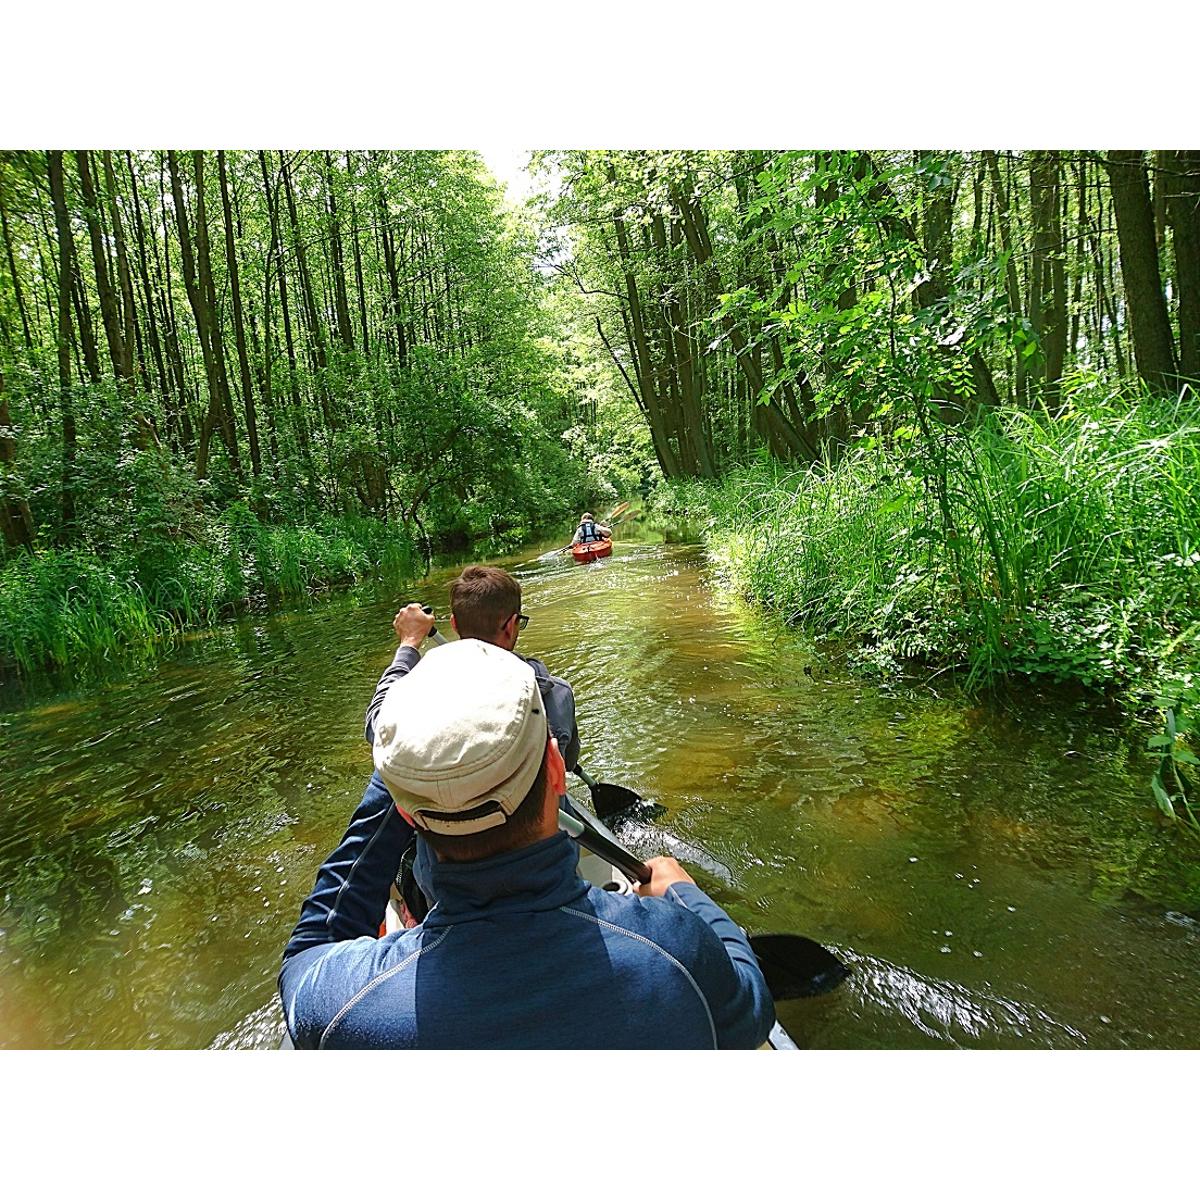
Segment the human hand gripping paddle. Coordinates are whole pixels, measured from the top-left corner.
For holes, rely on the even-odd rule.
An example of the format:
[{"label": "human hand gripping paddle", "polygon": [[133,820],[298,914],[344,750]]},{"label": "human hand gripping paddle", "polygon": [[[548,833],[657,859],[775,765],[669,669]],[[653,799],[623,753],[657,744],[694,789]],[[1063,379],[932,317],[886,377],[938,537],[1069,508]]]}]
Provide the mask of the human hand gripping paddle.
[{"label": "human hand gripping paddle", "polygon": [[[849,974],[849,968],[828,950],[811,939],[795,934],[750,935],[748,940],[755,953],[773,999],[782,1001],[819,996],[834,990]],[[637,858],[618,842],[599,820],[580,808],[578,817],[560,810],[558,816],[559,827],[586,849],[618,869],[632,881],[642,884],[650,883],[652,868]]]},{"label": "human hand gripping paddle", "polygon": [[405,610],[417,606],[426,617],[432,616],[434,611],[432,606],[418,601],[408,601],[396,615],[393,621],[393,627],[398,637],[403,640],[406,633],[419,644],[427,637],[439,646],[447,643],[447,639],[437,630],[436,623],[431,623],[423,633],[419,630],[415,633],[411,632],[405,621]]}]

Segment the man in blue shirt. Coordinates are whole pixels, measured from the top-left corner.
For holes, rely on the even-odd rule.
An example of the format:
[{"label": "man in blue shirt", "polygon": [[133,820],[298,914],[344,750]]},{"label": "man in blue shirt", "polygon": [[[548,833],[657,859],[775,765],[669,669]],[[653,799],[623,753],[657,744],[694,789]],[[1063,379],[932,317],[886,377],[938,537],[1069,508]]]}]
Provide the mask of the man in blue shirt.
[{"label": "man in blue shirt", "polygon": [[[522,612],[521,584],[509,573],[498,567],[476,565],[465,568],[450,586],[451,625],[460,638],[475,638],[516,654],[517,641],[528,619]],[[396,613],[392,626],[400,642],[392,661],[383,672],[367,710],[364,731],[367,742],[373,744],[376,716],[391,687],[421,663],[420,647],[434,627],[435,619],[415,602]],[[573,691],[566,681],[551,674],[539,659],[521,657],[533,668],[545,705],[550,731],[556,738],[569,772],[574,770],[579,758],[580,744]],[[434,857],[427,843],[412,833],[410,824],[396,831],[409,840],[404,852],[404,899],[415,920],[422,919],[434,897],[431,875]],[[372,773],[354,820],[364,837],[383,824],[403,825],[405,819],[392,803],[378,771]],[[569,800],[564,797],[563,808],[573,812]]]},{"label": "man in blue shirt", "polygon": [[290,1035],[301,1048],[749,1048],[763,1044],[774,1021],[773,1004],[752,950],[736,924],[698,888],[673,858],[651,859],[652,879],[627,896],[590,886],[576,875],[574,844],[557,828],[558,800],[565,790],[565,766],[546,721],[545,704],[532,667],[499,647],[470,638],[433,649],[402,686],[390,688],[375,721],[374,760],[391,796],[411,817],[437,855],[432,877],[438,901],[421,926],[376,938],[401,850],[394,826],[364,838],[353,826],[322,868],[285,953],[279,984]]},{"label": "man in blue shirt", "polygon": [[[511,574],[498,567],[476,565],[465,568],[450,586],[451,625],[460,638],[477,638],[516,653],[518,640],[529,619],[522,611],[521,585]],[[434,626],[435,619],[414,602],[396,614],[392,626],[401,643],[380,679],[366,715],[365,732],[366,741],[373,742],[373,723],[390,686],[420,662],[419,648]],[[568,771],[574,771],[581,751],[573,691],[564,679],[553,676],[539,659],[525,658],[534,670],[546,702],[551,731],[557,737]]]}]

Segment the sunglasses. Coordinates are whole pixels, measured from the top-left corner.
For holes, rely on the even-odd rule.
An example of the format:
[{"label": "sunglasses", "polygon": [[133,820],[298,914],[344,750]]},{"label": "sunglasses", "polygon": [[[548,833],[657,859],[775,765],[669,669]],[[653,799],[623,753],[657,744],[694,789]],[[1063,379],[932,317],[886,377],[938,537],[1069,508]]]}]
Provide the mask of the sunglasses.
[{"label": "sunglasses", "polygon": [[517,619],[520,630],[524,630],[527,626],[530,619],[528,615],[521,613],[516,613],[512,615]]}]

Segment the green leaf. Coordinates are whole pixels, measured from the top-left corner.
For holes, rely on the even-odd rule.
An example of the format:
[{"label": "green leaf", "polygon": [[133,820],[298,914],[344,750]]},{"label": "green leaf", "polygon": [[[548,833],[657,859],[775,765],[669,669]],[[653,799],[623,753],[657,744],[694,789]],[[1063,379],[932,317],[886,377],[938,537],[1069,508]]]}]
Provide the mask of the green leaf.
[{"label": "green leaf", "polygon": [[1165,814],[1173,819],[1177,817],[1170,797],[1162,786],[1156,774],[1151,779],[1151,787],[1159,808]]}]

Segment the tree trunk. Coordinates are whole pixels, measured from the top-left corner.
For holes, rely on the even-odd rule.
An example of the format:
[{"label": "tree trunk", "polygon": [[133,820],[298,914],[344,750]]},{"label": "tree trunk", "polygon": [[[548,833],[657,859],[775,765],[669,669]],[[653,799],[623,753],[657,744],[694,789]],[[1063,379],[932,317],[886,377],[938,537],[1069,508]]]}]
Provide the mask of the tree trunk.
[{"label": "tree trunk", "polygon": [[[612,216],[623,275],[627,308],[622,309],[623,319],[626,323],[626,335],[644,411],[649,422],[652,436],[660,462],[668,478],[677,477],[686,473],[686,464],[681,460],[683,448],[672,444],[669,420],[658,385],[640,295],[634,274],[627,230],[622,216],[618,213]],[[615,183],[615,171],[610,165],[608,169],[609,182]]]},{"label": "tree trunk", "polygon": [[120,386],[129,378],[126,369],[127,358],[116,293],[109,276],[106,250],[100,224],[98,200],[91,174],[89,151],[75,151],[84,206],[84,215],[89,234],[97,292],[114,376]]},{"label": "tree trunk", "polygon": [[3,371],[0,369],[0,531],[7,547],[32,549],[34,542],[34,524],[21,482],[16,471],[16,437],[9,411]]},{"label": "tree trunk", "polygon": [[[696,474],[703,478],[715,478],[714,450],[705,427],[703,404],[703,373],[692,332],[693,323],[684,311],[686,289],[682,286],[671,286],[661,299],[660,310],[664,319],[662,333],[670,379],[673,384],[681,431],[689,447],[688,458]],[[676,275],[668,247],[667,232],[663,218],[659,214],[652,223],[652,237],[666,279]],[[678,236],[677,231],[672,231],[672,243]]]},{"label": "tree trunk", "polygon": [[330,263],[339,337],[345,349],[351,353],[354,349],[354,336],[349,311],[345,277],[344,258],[338,214],[332,159],[329,152],[325,152],[324,159],[330,238]]},{"label": "tree trunk", "polygon": [[174,151],[168,151],[167,159],[179,238],[185,288],[196,324],[209,395],[209,405],[198,436],[195,469],[197,479],[205,479],[208,473],[209,444],[214,430],[224,426],[225,403],[213,348],[214,338],[213,315],[208,302],[208,289],[198,276],[190,226],[177,159]]},{"label": "tree trunk", "polygon": [[309,335],[309,352],[315,387],[326,429],[331,430],[335,427],[334,418],[325,378],[327,361],[323,330],[316,307],[304,243],[301,233],[290,170],[285,156],[281,150],[281,175],[288,212],[301,295],[301,309]]},{"label": "tree trunk", "polygon": [[[160,152],[157,156],[159,171],[158,191],[163,237],[153,239],[157,298],[159,311],[163,324],[164,344],[168,366],[175,383],[178,402],[177,409],[177,429],[181,449],[190,452],[196,438],[190,409],[189,394],[173,301],[173,291],[171,287],[170,240],[166,232],[170,224],[166,201],[167,189],[165,182],[166,158]],[[161,261],[159,255],[160,241],[163,253]]]},{"label": "tree trunk", "polygon": [[[362,338],[362,352],[365,360],[370,358],[370,347],[367,310],[362,263],[360,235],[358,224],[356,198],[356,188],[352,187],[350,194],[351,210],[351,225],[353,233],[353,245],[356,286]],[[349,176],[351,162],[349,150],[346,154],[345,170]]]},{"label": "tree trunk", "polygon": [[253,388],[246,344],[245,326],[226,168],[225,151],[218,150],[217,155],[219,180],[222,203],[225,251],[230,282],[236,345],[252,473],[255,478],[261,476],[261,466]]},{"label": "tree trunk", "polygon": [[1122,273],[1138,375],[1155,390],[1174,388],[1175,372],[1173,338],[1161,280],[1154,230],[1154,221],[1142,150],[1109,151],[1105,164],[1110,177]]},{"label": "tree trunk", "polygon": [[[299,390],[296,359],[279,220],[279,185],[271,186],[266,154],[260,150],[259,159],[268,205],[271,235],[271,260],[276,266],[288,364],[289,393],[292,423],[296,438],[311,474],[312,469],[311,452],[306,421]],[[269,327],[265,336],[270,337]]]},{"label": "tree trunk", "polygon": [[222,439],[226,446],[235,476],[241,477],[241,468],[235,421],[224,348],[224,341],[212,272],[204,177],[204,151],[194,151],[192,155],[196,197],[196,259],[199,286],[207,309],[211,356],[215,367],[221,405],[219,412]]},{"label": "tree trunk", "polygon": [[[127,245],[118,201],[110,151],[102,151],[102,158],[106,193],[111,217],[122,317],[122,335],[125,353],[125,378],[134,379],[134,353],[139,344],[131,271],[129,266]],[[143,382],[145,373],[143,360]]]},{"label": "tree trunk", "polygon": [[1087,253],[1084,246],[1084,238],[1087,227],[1087,184],[1084,172],[1085,163],[1079,163],[1078,184],[1075,189],[1077,207],[1075,225],[1075,285],[1070,302],[1070,333],[1067,338],[1067,351],[1074,359],[1079,353],[1079,334],[1084,314],[1084,278],[1087,266]]},{"label": "tree trunk", "polygon": [[[988,166],[998,217],[997,224],[1002,252],[1007,256],[1005,281],[1009,307],[1014,316],[1023,312],[1019,279],[1013,246],[1008,197],[1000,174],[997,156],[995,150],[984,150],[983,154]],[[1023,378],[1023,369],[1018,355],[1017,374]],[[1017,389],[1019,395],[1021,391],[1020,384]]]},{"label": "tree trunk", "polygon": [[1174,151],[1169,164],[1169,184],[1168,215],[1172,230],[1175,258],[1175,280],[1178,297],[1178,314],[1180,337],[1179,363],[1182,376],[1196,384],[1200,379],[1200,151],[1194,150]]},{"label": "tree trunk", "polygon": [[62,415],[61,421],[63,454],[61,493],[61,534],[66,539],[72,532],[75,519],[75,484],[76,430],[70,378],[71,302],[74,271],[74,251],[66,202],[62,151],[47,151],[49,182],[54,211],[58,242],[57,356],[59,389]]},{"label": "tree trunk", "polygon": [[378,175],[377,162],[372,151],[370,162],[375,171],[373,177],[374,191],[378,213],[380,239],[387,284],[389,301],[387,308],[388,319],[384,328],[395,333],[398,365],[403,368],[407,363],[410,338],[406,336],[403,319],[404,315],[399,284],[397,248],[392,234],[384,189]]},{"label": "tree trunk", "polygon": [[[146,235],[132,153],[127,151],[126,155],[131,191],[131,204],[134,216],[134,235],[136,242],[138,268],[143,298],[147,333],[160,389],[169,414],[172,408],[172,388],[165,364],[155,311],[154,292],[151,285],[146,248]],[[178,430],[170,427],[177,423],[168,417],[168,440],[178,448]]]},{"label": "tree trunk", "polygon": [[1057,410],[1060,383],[1065,361],[1066,337],[1066,301],[1062,230],[1060,209],[1059,159],[1056,151],[1035,151],[1030,160],[1030,194],[1033,231],[1030,267],[1029,319],[1037,337],[1042,354],[1040,373],[1043,400],[1051,411]]},{"label": "tree trunk", "polygon": [[0,228],[4,241],[8,265],[21,322],[26,353],[33,354],[33,345],[20,277],[15,258],[9,226],[3,186],[4,178],[0,174]]}]

